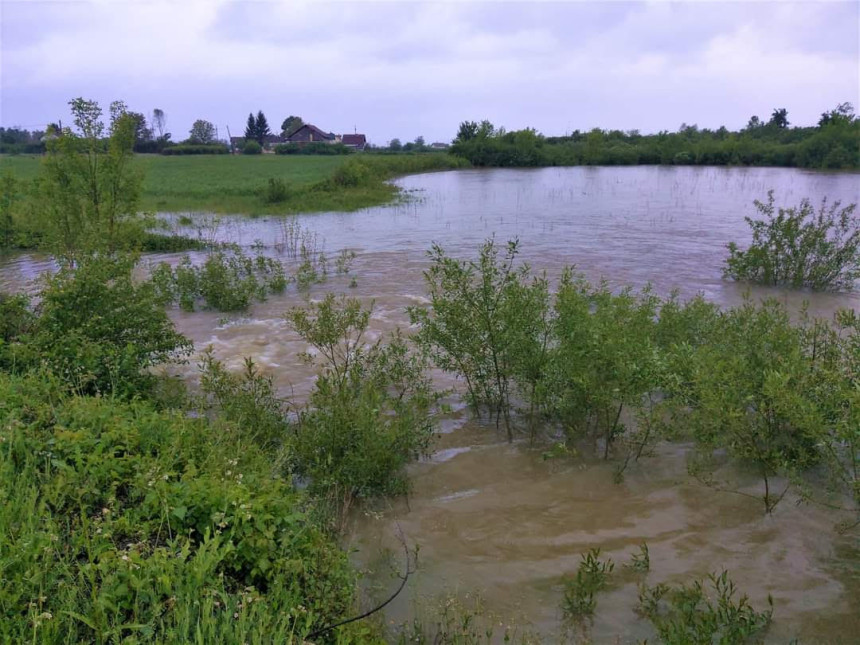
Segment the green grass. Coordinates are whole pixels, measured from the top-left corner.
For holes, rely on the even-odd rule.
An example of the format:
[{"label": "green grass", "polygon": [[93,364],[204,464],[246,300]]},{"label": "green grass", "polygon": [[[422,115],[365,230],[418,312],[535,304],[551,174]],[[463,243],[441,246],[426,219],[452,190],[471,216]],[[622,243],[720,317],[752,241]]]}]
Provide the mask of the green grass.
[{"label": "green grass", "polygon": [[[284,214],[335,210],[348,211],[386,203],[397,197],[397,189],[384,181],[395,175],[460,167],[464,163],[446,154],[429,153],[413,155],[288,156],[274,155],[247,156],[242,155],[181,156],[137,155],[134,163],[145,175],[141,207],[144,211],[167,212],[200,211],[235,214]],[[27,180],[37,178],[41,157],[33,155],[0,156],[0,174],[9,168],[17,178]],[[266,203],[263,196],[269,179],[281,179],[288,188],[288,198],[278,203]],[[370,171],[356,181],[339,182],[335,179],[338,168],[358,163],[368,166]]]}]

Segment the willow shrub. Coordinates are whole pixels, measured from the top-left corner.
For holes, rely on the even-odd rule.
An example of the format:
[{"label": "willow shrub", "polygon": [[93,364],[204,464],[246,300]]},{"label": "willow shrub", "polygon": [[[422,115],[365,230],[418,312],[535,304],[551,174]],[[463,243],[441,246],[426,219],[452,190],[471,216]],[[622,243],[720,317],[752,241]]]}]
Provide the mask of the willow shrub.
[{"label": "willow shrub", "polygon": [[412,350],[399,332],[368,346],[364,341],[371,312],[354,299],[339,298],[329,293],[321,302],[288,311],[287,320],[300,336],[316,349],[317,357],[306,355],[306,360],[318,364],[320,372],[307,404],[299,413],[292,444],[294,470],[308,480],[310,490],[329,501],[342,527],[349,506],[357,499],[406,492],[408,484],[404,466],[426,453],[433,434],[432,408],[438,399],[426,374],[427,362],[422,354]]},{"label": "willow shrub", "polygon": [[[238,643],[301,642],[309,632],[348,616],[353,608],[354,580],[345,553],[314,523],[307,498],[280,475],[276,462],[236,423],[158,411],[143,401],[121,402],[110,398],[69,396],[45,373],[16,377],[0,374],[0,568],[0,641],[52,643]],[[341,642],[353,642],[365,628],[343,628],[338,635]]]},{"label": "willow shrub", "polygon": [[769,191],[767,202],[754,201],[761,219],[745,218],[752,231],[752,242],[746,250],[742,250],[733,242],[728,244],[729,254],[724,271],[725,276],[736,280],[795,287],[808,287],[821,290],[851,288],[860,274],[860,223],[854,214],[856,203],[842,208],[838,201],[828,205],[825,199],[817,211],[806,198],[796,207],[776,209],[773,191]]},{"label": "willow shrub", "polygon": [[516,268],[515,262],[519,249],[518,242],[512,241],[501,249],[491,238],[481,246],[477,260],[462,261],[450,257],[436,244],[429,253],[431,267],[424,273],[430,299],[430,308],[412,307],[409,311],[411,323],[421,325],[416,339],[441,369],[461,375],[466,383],[468,400],[476,412],[487,411],[495,418],[498,426],[504,421],[508,439],[512,441],[511,397],[517,374],[534,397],[538,396],[547,344],[549,297],[546,279],[532,277],[527,266]]},{"label": "willow shrub", "polygon": [[819,455],[817,448],[819,438],[826,425],[820,406],[813,395],[815,380],[807,354],[802,329],[792,323],[784,306],[772,298],[758,305],[750,301],[721,313],[712,342],[698,347],[693,356],[693,373],[689,385],[691,408],[687,420],[700,446],[702,461],[695,465],[694,473],[715,485],[720,486],[711,476],[719,462],[714,461],[714,450],[725,449],[729,455],[749,465],[765,486],[762,498],[766,512],[771,512],[787,491],[792,477],[801,473],[817,462]]},{"label": "willow shrub", "polygon": [[595,287],[579,275],[567,270],[561,280],[555,302],[554,341],[549,368],[548,405],[552,415],[563,420],[571,439],[581,436],[595,436],[602,440],[604,457],[608,458],[613,442],[627,431],[621,416],[626,406],[638,410],[647,396],[662,385],[664,363],[655,343],[659,299],[647,290],[637,295],[627,288],[616,294],[612,293],[605,282]]}]

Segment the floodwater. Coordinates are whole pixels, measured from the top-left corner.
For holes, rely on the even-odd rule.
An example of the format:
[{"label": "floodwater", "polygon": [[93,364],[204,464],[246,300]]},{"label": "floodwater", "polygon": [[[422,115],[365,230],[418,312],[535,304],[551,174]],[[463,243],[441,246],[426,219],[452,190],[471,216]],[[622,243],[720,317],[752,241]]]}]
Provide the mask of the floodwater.
[{"label": "floodwater", "polygon": [[[614,465],[587,456],[544,459],[545,446],[508,445],[494,427],[472,420],[455,399],[454,411],[441,420],[435,455],[411,468],[414,489],[408,500],[395,500],[380,512],[357,513],[349,541],[359,564],[376,570],[371,579],[381,597],[399,584],[380,563],[380,549],[398,550],[397,531],[420,548],[420,566],[404,593],[387,608],[389,621],[407,621],[415,607],[444,592],[479,593],[490,611],[546,635],[549,643],[560,639],[561,578],[576,571],[581,553],[596,546],[616,562],[616,581],[599,596],[596,616],[586,632],[596,642],[634,642],[654,636],[633,611],[640,579],[621,566],[644,540],[652,557],[647,583],[686,581],[725,568],[758,609],[771,593],[775,609],[768,642],[850,643],[860,634],[860,546],[856,533],[840,535],[833,527],[842,518],[830,511],[785,499],[769,517],[755,499],[706,489],[686,474],[687,445],[666,445],[630,468],[621,484],[613,482]],[[342,247],[358,253],[352,269],[358,287],[348,288],[350,277],[334,277],[310,290],[312,299],[331,289],[374,302],[371,338],[408,324],[405,307],[423,303],[425,251],[436,241],[455,256],[468,257],[491,234],[501,242],[518,237],[524,260],[553,277],[573,263],[592,279],[606,278],[612,286],[650,284],[663,296],[676,289],[686,298],[699,293],[724,306],[740,302],[747,287],[721,280],[721,268],[729,240],[744,245],[750,239],[744,217],[756,215],[752,202],[774,188],[778,204],[795,205],[801,198],[860,203],[860,176],[774,169],[624,167],[521,170],[466,170],[406,177],[397,182],[411,196],[407,203],[348,214],[332,213],[300,217],[300,224],[313,230],[331,260]],[[238,369],[244,356],[253,356],[286,394],[300,400],[313,384],[314,371],[296,358],[306,347],[284,324],[282,312],[305,301],[293,289],[236,317],[209,312],[175,313],[176,326],[202,349],[210,344],[217,357]],[[249,246],[258,241],[275,255],[284,229],[279,218],[222,218],[219,223],[195,215],[200,234]],[[857,293],[816,293],[754,287],[752,297],[777,296],[795,310],[806,300],[815,315],[829,315],[839,307],[859,308]],[[25,290],[50,263],[40,256],[18,255],[0,260],[0,290]],[[737,472],[736,479],[755,493],[755,480]],[[436,374],[441,386],[457,386],[453,378]],[[148,259],[175,261],[178,255],[158,255]]]}]

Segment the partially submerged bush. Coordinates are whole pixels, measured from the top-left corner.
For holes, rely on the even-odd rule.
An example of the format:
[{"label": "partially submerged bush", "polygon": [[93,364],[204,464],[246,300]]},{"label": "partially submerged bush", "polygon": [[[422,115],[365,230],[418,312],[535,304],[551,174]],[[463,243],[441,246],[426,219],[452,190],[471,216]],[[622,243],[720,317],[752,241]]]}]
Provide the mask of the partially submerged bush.
[{"label": "partially submerged bush", "polygon": [[410,350],[404,338],[398,334],[367,347],[363,341],[371,310],[362,308],[358,301],[328,294],[323,301],[306,309],[292,309],[287,317],[292,327],[318,351],[322,369],[306,408],[301,411],[294,440],[296,471],[309,479],[311,489],[327,497],[342,517],[356,498],[401,493],[408,489],[404,466],[426,452],[433,432],[431,409],[437,398],[426,375],[426,360]]},{"label": "partially submerged bush", "polygon": [[659,584],[653,587],[640,586],[638,612],[650,620],[656,630],[661,643],[668,645],[710,644],[714,643],[737,644],[746,643],[762,637],[770,624],[773,611],[773,599],[768,595],[768,610],[756,611],[750,604],[746,594],[735,600],[736,588],[725,570],[720,575],[710,574],[705,581],[696,580],[691,583],[674,586]]},{"label": "partially submerged bush", "polygon": [[183,310],[192,311],[201,301],[209,308],[220,311],[240,311],[248,308],[254,299],[263,301],[271,293],[283,293],[289,281],[282,265],[278,260],[259,254],[251,258],[238,249],[231,251],[219,251],[209,254],[202,265],[194,265],[189,256],[184,256],[176,268],[164,262],[153,269],[153,282],[157,286],[162,301],[166,303],[177,302]]},{"label": "partially submerged bush", "polygon": [[581,556],[581,561],[575,576],[565,580],[564,596],[562,606],[565,618],[576,621],[593,614],[596,607],[596,601],[595,594],[605,588],[608,583],[608,578],[614,569],[614,564],[611,559],[599,560],[600,549],[596,548],[589,551]]},{"label": "partially submerged bush", "polygon": [[733,242],[728,244],[729,253],[723,275],[732,279],[772,285],[787,285],[795,288],[808,287],[821,290],[826,289],[852,288],[856,279],[860,276],[860,223],[854,214],[856,203],[844,207],[837,201],[828,206],[825,199],[817,212],[808,199],[803,199],[797,207],[776,209],[773,191],[769,191],[767,203],[755,200],[756,209],[762,217],[758,219],[745,218],[752,231],[752,242],[747,250],[742,250]]}]

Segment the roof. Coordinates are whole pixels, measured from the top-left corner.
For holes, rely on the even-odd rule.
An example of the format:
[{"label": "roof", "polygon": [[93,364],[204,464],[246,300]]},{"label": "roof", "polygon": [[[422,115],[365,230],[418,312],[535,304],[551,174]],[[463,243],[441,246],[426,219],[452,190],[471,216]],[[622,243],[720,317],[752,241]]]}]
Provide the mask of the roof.
[{"label": "roof", "polygon": [[344,134],[342,137],[342,143],[345,145],[355,145],[357,146],[366,145],[366,138],[364,134]]},{"label": "roof", "polygon": [[315,126],[311,124],[305,123],[288,134],[286,138],[288,139],[290,138],[305,128],[310,129],[312,133],[321,137],[325,139],[334,139],[335,135],[332,133],[327,133],[323,131]]}]

